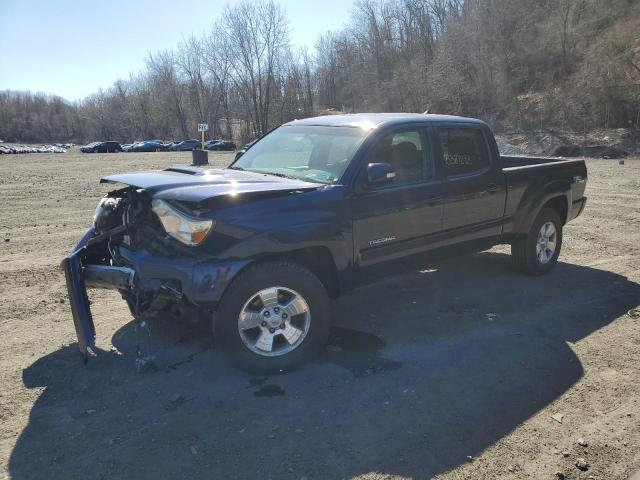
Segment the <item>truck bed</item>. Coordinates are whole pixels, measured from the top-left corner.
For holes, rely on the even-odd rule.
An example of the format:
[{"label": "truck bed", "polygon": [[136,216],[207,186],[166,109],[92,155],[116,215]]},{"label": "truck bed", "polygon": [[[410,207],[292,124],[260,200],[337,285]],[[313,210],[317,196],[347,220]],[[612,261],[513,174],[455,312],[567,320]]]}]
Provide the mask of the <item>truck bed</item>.
[{"label": "truck bed", "polygon": [[585,191],[587,172],[585,161],[581,159],[568,160],[563,158],[524,156],[500,156],[507,185],[507,195],[505,205],[505,216],[510,217],[544,201],[539,195],[551,184],[566,184],[567,214],[565,222],[575,218],[583,210],[585,201],[584,195]]},{"label": "truck bed", "polygon": [[584,163],[584,160],[580,159],[567,159],[555,157],[544,157],[517,155],[502,155],[500,156],[504,170],[511,170],[544,165],[574,164]]}]

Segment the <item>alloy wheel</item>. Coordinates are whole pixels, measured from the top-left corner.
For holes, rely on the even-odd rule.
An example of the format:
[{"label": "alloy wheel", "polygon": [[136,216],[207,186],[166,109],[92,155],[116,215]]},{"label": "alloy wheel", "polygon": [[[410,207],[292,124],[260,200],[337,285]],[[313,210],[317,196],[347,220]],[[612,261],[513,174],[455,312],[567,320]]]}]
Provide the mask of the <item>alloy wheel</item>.
[{"label": "alloy wheel", "polygon": [[261,290],[252,296],[244,305],[238,318],[238,331],[243,342],[248,349],[259,355],[272,357],[284,355],[296,349],[303,341],[309,330],[311,319],[310,310],[307,302],[302,295],[294,290],[285,287],[275,286]]}]

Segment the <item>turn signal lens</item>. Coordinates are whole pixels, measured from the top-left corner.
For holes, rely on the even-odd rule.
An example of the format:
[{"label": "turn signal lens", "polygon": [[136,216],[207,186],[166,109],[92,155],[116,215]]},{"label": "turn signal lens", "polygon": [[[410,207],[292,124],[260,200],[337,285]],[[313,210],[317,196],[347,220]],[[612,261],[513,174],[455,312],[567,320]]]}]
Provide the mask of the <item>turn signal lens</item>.
[{"label": "turn signal lens", "polygon": [[178,210],[170,205],[167,201],[160,199],[152,199],[152,210],[158,217],[168,235],[185,244],[191,246],[196,246],[202,243],[214,225],[213,220],[204,220],[192,217]]}]

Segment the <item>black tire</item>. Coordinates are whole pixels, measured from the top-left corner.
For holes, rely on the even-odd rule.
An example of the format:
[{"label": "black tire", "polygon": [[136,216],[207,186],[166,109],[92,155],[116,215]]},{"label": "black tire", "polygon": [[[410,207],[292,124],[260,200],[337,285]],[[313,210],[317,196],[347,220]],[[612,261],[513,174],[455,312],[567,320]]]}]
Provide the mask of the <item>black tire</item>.
[{"label": "black tire", "polygon": [[[528,234],[513,242],[511,246],[511,252],[513,264],[516,269],[524,273],[531,275],[541,275],[550,271],[555,265],[561,250],[562,242],[562,222],[558,214],[554,209],[548,208],[544,208],[536,218]],[[552,256],[545,263],[538,258],[537,251],[537,246],[539,233],[545,223],[552,223],[555,229],[555,248]]]},{"label": "black tire", "polygon": [[[324,346],[328,338],[331,316],[331,304],[325,288],[318,278],[311,272],[298,264],[283,261],[263,263],[250,267],[239,275],[228,288],[221,301],[214,317],[214,331],[216,339],[232,362],[241,369],[255,373],[275,373],[289,371],[297,368],[316,356]],[[309,308],[309,327],[301,342],[291,351],[278,356],[265,356],[251,350],[244,342],[239,331],[238,320],[245,304],[259,292],[272,287],[281,287],[293,290],[303,297]]]}]

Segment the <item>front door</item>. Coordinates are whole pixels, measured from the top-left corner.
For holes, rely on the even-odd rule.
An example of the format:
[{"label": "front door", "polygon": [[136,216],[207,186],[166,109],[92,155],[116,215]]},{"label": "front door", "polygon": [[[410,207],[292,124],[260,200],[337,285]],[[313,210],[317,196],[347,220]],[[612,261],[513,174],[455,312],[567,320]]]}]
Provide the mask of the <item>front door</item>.
[{"label": "front door", "polygon": [[421,252],[427,248],[428,236],[441,231],[443,207],[442,202],[441,182],[435,181],[432,154],[426,128],[413,126],[392,131],[381,138],[368,150],[363,167],[363,173],[369,163],[389,163],[394,169],[396,175],[391,183],[375,187],[363,185],[366,175],[360,175],[358,192],[353,199],[353,224],[355,253],[362,268],[381,262]]}]

